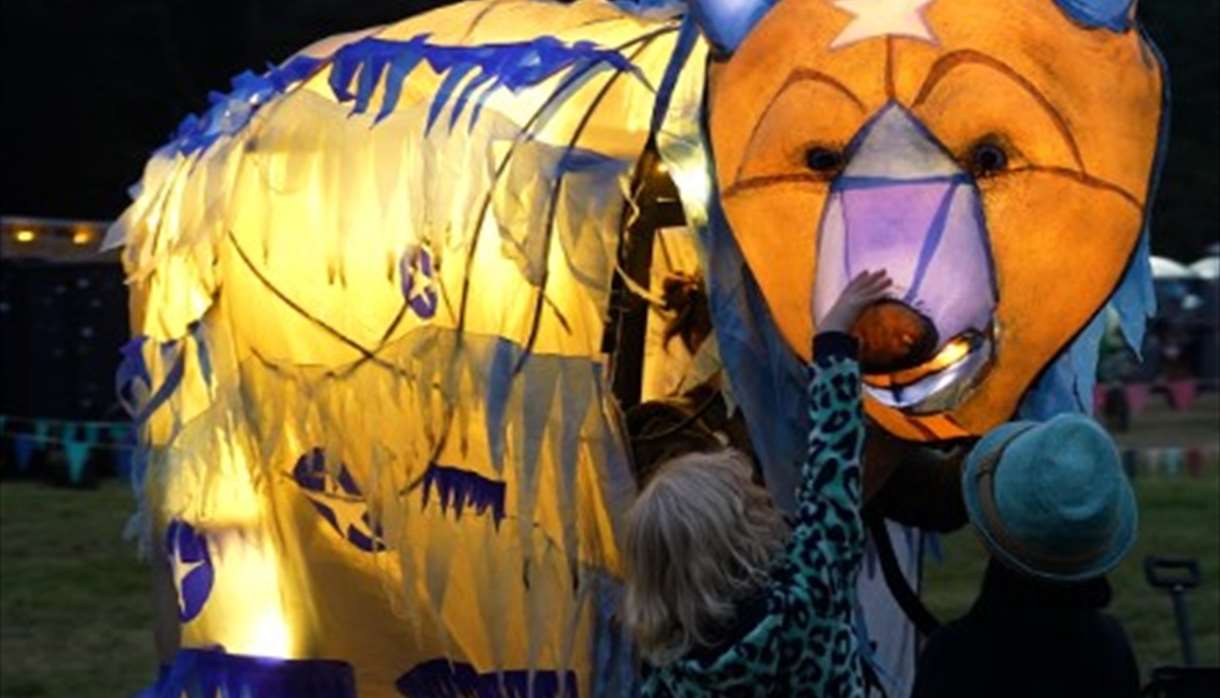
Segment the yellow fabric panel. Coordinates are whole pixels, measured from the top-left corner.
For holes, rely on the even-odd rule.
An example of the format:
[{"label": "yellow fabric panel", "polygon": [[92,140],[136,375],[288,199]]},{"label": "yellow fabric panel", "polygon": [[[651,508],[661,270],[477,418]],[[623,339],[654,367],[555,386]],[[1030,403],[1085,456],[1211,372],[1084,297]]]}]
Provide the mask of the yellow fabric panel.
[{"label": "yellow fabric panel", "polygon": [[[601,344],[627,180],[647,138],[654,91],[673,49],[676,23],[632,18],[607,3],[587,0],[567,6],[528,1],[463,3],[384,27],[319,42],[302,53],[321,57],[364,37],[404,40],[429,32],[432,43],[447,46],[531,40],[544,33],[568,45],[581,40],[616,49],[639,70],[592,69],[555,101],[564,71],[517,91],[495,89],[474,125],[469,111],[450,129],[448,105],[429,133],[424,125],[442,77],[423,64],[410,73],[394,113],[375,123],[386,90],[378,86],[365,115],[336,100],[329,87],[330,65],[258,110],[245,127],[190,155],[163,149],[149,163],[139,196],[111,234],[110,242],[125,244],[124,262],[132,287],[133,332],[147,337],[142,354],[150,375],[140,392],[144,404],[179,372],[180,382],[142,428],[149,454],[144,535],[158,546],[171,522],[185,522],[208,538],[216,581],[200,614],[183,622],[183,645],[274,657],[340,659],[354,664],[361,696],[393,696],[395,680],[416,663],[446,657],[478,669],[576,671],[582,696],[592,694],[594,640],[611,637],[605,614],[619,569],[616,527],[634,489],[613,408],[607,405]],[[403,292],[407,274],[436,293],[435,316],[413,310]],[[502,493],[502,504],[490,505],[449,481],[434,466]],[[586,159],[554,189],[559,161],[571,146]],[[314,457],[325,466],[315,489],[304,486],[300,467]],[[553,230],[546,239],[534,237],[541,206],[552,207]],[[432,262],[433,281],[420,272],[423,254]],[[376,540],[373,546],[352,543],[356,533]],[[179,584],[192,567],[175,562]]]}]

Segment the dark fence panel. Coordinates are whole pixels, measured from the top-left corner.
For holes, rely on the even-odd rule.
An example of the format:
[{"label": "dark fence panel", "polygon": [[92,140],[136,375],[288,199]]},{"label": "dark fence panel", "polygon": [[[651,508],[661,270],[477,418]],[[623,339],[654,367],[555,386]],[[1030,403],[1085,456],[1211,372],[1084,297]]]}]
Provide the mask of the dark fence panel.
[{"label": "dark fence panel", "polygon": [[120,420],[126,417],[115,398],[114,377],[119,357],[118,350],[128,337],[127,294],[121,267],[114,263],[54,263],[25,259],[1,259],[0,264],[0,415],[80,420]]}]

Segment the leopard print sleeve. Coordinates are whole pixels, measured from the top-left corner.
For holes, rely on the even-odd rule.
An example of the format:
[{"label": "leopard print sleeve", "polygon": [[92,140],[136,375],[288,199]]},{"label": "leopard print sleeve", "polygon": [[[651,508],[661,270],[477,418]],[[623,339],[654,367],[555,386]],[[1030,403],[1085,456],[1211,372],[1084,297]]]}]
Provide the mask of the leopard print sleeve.
[{"label": "leopard print sleeve", "polygon": [[860,372],[857,358],[858,346],[854,338],[842,333],[822,333],[816,338],[808,388],[811,427],[808,437],[808,450],[797,492],[797,519],[789,552],[801,573],[823,575],[826,568],[816,572],[806,566],[816,558],[838,573],[826,581],[837,591],[854,586],[854,572],[862,556],[865,536],[861,514],[861,455],[865,432],[860,397]]},{"label": "leopard print sleeve", "polygon": [[767,613],[748,633],[711,661],[688,655],[648,674],[640,694],[647,697],[671,695],[675,698],[701,698],[708,696],[817,696],[823,698],[860,698],[864,697],[863,667],[853,623],[856,575],[862,559],[865,537],[860,511],[861,499],[860,460],[864,429],[860,401],[860,380],[855,341],[845,334],[823,333],[816,340],[808,390],[813,427],[798,493],[798,511],[791,537],[783,555],[772,566],[766,591]]}]

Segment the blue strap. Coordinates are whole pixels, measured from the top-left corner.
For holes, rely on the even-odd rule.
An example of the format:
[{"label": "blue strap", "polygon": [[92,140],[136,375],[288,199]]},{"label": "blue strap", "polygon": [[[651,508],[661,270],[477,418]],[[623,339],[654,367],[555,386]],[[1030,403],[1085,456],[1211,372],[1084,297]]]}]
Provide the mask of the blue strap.
[{"label": "blue strap", "polygon": [[345,662],[330,660],[288,660],[265,657],[229,654],[219,648],[211,649],[185,649],[178,652],[172,666],[155,685],[155,698],[180,698],[184,694],[212,698],[244,698],[251,695],[260,698],[357,698],[353,667]]},{"label": "blue strap", "polygon": [[[184,374],[185,360],[185,352],[179,350],[174,364],[169,373],[145,406],[134,416],[133,420],[136,425],[141,425],[163,404],[170,398],[180,385]],[[166,344],[163,348],[163,355],[170,346]]]},{"label": "blue strap", "polygon": [[650,132],[654,134],[658,132],[663,123],[671,102],[673,90],[676,86],[678,78],[690,55],[699,36],[699,31],[692,15],[687,15],[684,19],[680,28],[674,51],[666,68],[658,89],[651,120]]}]

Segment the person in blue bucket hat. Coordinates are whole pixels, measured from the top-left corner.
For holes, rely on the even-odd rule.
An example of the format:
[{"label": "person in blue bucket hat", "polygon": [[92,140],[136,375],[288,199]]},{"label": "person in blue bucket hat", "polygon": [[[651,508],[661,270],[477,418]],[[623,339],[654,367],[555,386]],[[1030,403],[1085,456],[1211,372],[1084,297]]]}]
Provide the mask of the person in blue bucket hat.
[{"label": "person in blue bucket hat", "polygon": [[962,478],[963,498],[971,522],[991,557],[977,601],[965,616],[942,627],[930,637],[920,657],[913,698],[1068,696],[1136,697],[1139,693],[1139,670],[1127,636],[1117,619],[1102,612],[1113,595],[1105,576],[1125,557],[1136,537],[1139,509],[1112,438],[1090,418],[1066,413],[1045,422],[1010,422],[985,435],[968,455]]}]

